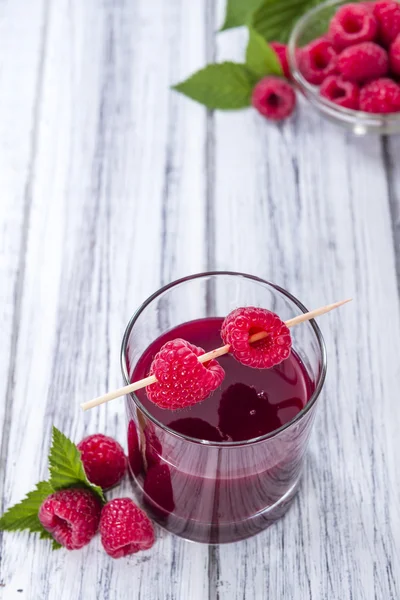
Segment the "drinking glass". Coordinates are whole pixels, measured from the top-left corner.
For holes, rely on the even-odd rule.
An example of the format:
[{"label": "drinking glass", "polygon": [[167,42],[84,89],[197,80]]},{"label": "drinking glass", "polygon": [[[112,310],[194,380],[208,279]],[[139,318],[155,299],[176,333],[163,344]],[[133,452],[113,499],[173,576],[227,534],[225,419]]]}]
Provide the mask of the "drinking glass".
[{"label": "drinking glass", "polygon": [[[298,489],[306,452],[317,405],[326,374],[326,350],[320,330],[316,321],[312,320],[291,329],[293,347],[313,383],[314,391],[304,407],[292,420],[271,433],[257,438],[239,442],[214,442],[193,438],[176,432],[158,420],[140,401],[135,392],[126,397],[130,470],[136,489],[143,504],[155,521],[172,533],[192,541],[214,544],[238,541],[262,531],[286,512]],[[122,372],[126,384],[130,383],[136,364],[144,352],[159,336],[183,323],[202,318],[223,317],[239,306],[257,306],[267,308],[278,314],[285,321],[307,310],[293,295],[278,286],[254,276],[230,272],[209,272],[184,278],[165,286],[146,300],[130,320],[123,339],[121,353]]]}]

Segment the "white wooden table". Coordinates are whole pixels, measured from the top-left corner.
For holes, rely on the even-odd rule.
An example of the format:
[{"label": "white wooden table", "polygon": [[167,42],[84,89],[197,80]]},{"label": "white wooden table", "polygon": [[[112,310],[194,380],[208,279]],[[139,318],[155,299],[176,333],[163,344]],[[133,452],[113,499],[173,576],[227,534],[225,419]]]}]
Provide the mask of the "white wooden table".
[{"label": "white wooden table", "polygon": [[[285,518],[257,537],[238,544],[212,548],[188,543],[160,531],[153,550],[114,562],[103,553],[98,537],[81,552],[51,552],[48,544],[24,533],[3,535],[1,539],[0,597],[5,600],[206,600],[309,600],[398,600],[400,596],[400,329],[399,310],[400,256],[400,138],[356,138],[324,121],[303,104],[294,119],[280,126],[269,125],[252,111],[211,114],[168,88],[214,57],[240,59],[245,40],[243,32],[213,35],[222,18],[223,2],[200,0],[3,0],[0,5],[0,392],[2,509],[19,500],[46,472],[46,453],[53,423],[78,442],[86,433],[105,432],[125,443],[125,420],[123,400],[83,414],[78,403],[120,384],[119,351],[124,326],[139,303],[161,285],[186,274],[211,269],[241,270],[276,281],[312,307],[353,295],[354,304],[320,320],[329,352],[329,373],[313,436],[301,491]],[[129,493],[129,483],[115,494]]]}]

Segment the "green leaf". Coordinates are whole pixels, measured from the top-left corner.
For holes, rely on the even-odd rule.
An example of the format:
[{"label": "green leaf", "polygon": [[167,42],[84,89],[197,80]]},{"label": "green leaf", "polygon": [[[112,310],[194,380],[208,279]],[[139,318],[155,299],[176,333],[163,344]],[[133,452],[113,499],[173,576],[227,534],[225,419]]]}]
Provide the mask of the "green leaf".
[{"label": "green leaf", "polygon": [[49,455],[50,471],[50,482],[42,481],[36,485],[36,489],[28,493],[25,499],[7,510],[0,519],[0,530],[14,531],[27,529],[31,532],[40,534],[40,539],[52,539],[52,549],[55,550],[63,547],[55,541],[50,533],[44,529],[38,518],[39,509],[44,500],[51,494],[60,489],[73,486],[84,486],[88,488],[98,496],[102,502],[106,502],[101,488],[90,483],[85,474],[79,451],[76,446],[57,429],[53,426],[53,440]]},{"label": "green leaf", "polygon": [[43,527],[43,529],[40,533],[40,539],[49,539],[53,540],[53,538],[51,534],[46,530]]},{"label": "green leaf", "polygon": [[245,25],[252,12],[261,4],[262,0],[227,0],[225,19],[220,31],[221,31],[240,26]]},{"label": "green leaf", "polygon": [[257,79],[248,69],[245,65],[231,62],[226,62],[218,64],[212,64],[195,73],[186,80],[174,86],[172,88],[211,109],[233,110],[243,108],[250,105],[250,101],[252,89],[257,81]]},{"label": "green leaf", "polygon": [[55,491],[73,486],[83,486],[88,488],[98,496],[103,503],[105,502],[104,494],[101,488],[93,484],[87,479],[79,451],[75,444],[71,441],[61,432],[57,428],[53,426],[52,435],[52,444],[49,455],[50,483]]},{"label": "green leaf", "polygon": [[270,74],[274,74],[279,76],[283,76],[283,71],[279,61],[275,52],[260,34],[250,28],[249,31],[249,39],[246,52],[246,66],[260,79],[266,75]]},{"label": "green leaf", "polygon": [[41,505],[46,498],[55,491],[49,482],[43,481],[36,484],[36,489],[28,493],[24,499],[19,503],[8,509],[0,519],[0,530],[7,531],[13,531],[28,530],[33,533],[39,533],[40,539],[48,539],[52,540],[52,549],[55,550],[63,547],[51,537],[53,536],[41,525],[38,517],[38,513]]},{"label": "green leaf", "polygon": [[35,490],[28,493],[24,499],[19,503],[8,509],[0,519],[0,530],[14,531],[27,529],[32,532],[40,532],[42,537],[51,537],[49,533],[45,531],[38,518],[38,511],[44,499],[55,491],[48,482],[42,481],[37,484]]},{"label": "green leaf", "polygon": [[249,18],[249,25],[253,28],[268,41],[279,41],[284,43],[288,42],[291,32],[298,19],[314,6],[321,4],[322,0],[263,0],[262,4],[258,6]]}]

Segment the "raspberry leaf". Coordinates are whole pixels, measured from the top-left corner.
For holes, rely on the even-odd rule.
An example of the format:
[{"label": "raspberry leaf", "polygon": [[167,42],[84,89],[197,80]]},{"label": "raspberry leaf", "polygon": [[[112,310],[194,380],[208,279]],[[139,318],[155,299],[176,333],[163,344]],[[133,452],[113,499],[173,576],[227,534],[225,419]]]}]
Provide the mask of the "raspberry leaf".
[{"label": "raspberry leaf", "polygon": [[63,433],[53,426],[52,437],[52,444],[49,455],[50,484],[56,491],[73,486],[83,486],[88,488],[99,497],[102,503],[106,502],[101,488],[91,483],[86,476],[81,458],[80,452],[74,443],[66,437]]},{"label": "raspberry leaf", "polygon": [[59,543],[54,540],[49,532],[44,529],[38,518],[38,513],[41,505],[46,498],[57,490],[72,486],[83,486],[88,488],[100,498],[102,502],[106,502],[101,488],[90,483],[85,474],[79,451],[75,445],[57,429],[53,426],[53,438],[49,456],[50,470],[50,482],[42,481],[37,484],[35,490],[29,492],[21,502],[8,509],[0,519],[0,530],[9,531],[29,530],[31,532],[40,534],[40,539],[52,539],[52,549],[55,550],[62,547]]},{"label": "raspberry leaf", "polygon": [[323,0],[283,0],[264,0],[251,14],[248,18],[248,24],[252,27],[268,41],[279,41],[287,44],[291,32],[295,24],[302,15],[312,8],[322,3]]},{"label": "raspberry leaf", "polygon": [[250,106],[252,89],[257,81],[257,77],[248,69],[246,65],[230,62],[225,62],[218,64],[211,64],[195,73],[190,78],[172,87],[177,91],[202,104],[211,109],[232,110],[244,108]]},{"label": "raspberry leaf", "polygon": [[0,530],[15,531],[28,529],[31,532],[39,532],[41,538],[48,538],[52,539],[51,535],[43,528],[38,518],[39,509],[42,503],[54,490],[50,483],[43,481],[36,484],[36,489],[28,493],[24,499],[19,503],[8,509],[0,519]]},{"label": "raspberry leaf", "polygon": [[46,498],[55,491],[49,482],[43,481],[36,484],[36,489],[28,493],[24,499],[19,503],[8,509],[0,519],[0,530],[7,531],[16,531],[27,530],[33,533],[39,533],[40,539],[47,539],[52,540],[52,549],[55,550],[62,547],[59,543],[54,540],[49,532],[44,529],[38,518],[38,513],[41,505]]},{"label": "raspberry leaf", "polygon": [[219,31],[223,31],[240,26],[245,25],[252,12],[261,4],[262,0],[227,0],[226,10],[224,23]]},{"label": "raspberry leaf", "polygon": [[283,76],[283,71],[276,54],[273,50],[261,35],[251,28],[249,30],[249,38],[246,53],[246,66],[259,78],[272,74],[280,76]]}]

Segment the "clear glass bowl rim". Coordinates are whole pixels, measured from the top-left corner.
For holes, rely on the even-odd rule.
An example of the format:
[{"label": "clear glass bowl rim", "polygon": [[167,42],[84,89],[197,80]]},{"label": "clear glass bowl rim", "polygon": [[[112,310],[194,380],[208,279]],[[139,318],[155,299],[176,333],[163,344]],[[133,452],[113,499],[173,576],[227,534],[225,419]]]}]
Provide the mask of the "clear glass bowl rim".
[{"label": "clear glass bowl rim", "polygon": [[[382,114],[374,114],[361,111],[357,111],[340,106],[319,95],[318,90],[304,78],[297,66],[296,51],[298,45],[297,41],[302,32],[306,29],[307,23],[325,9],[338,5],[344,5],[346,0],[327,0],[327,1],[311,9],[307,12],[298,20],[291,33],[288,45],[289,62],[290,70],[294,79],[301,90],[307,92],[307,99],[311,101],[308,95],[312,97],[315,104],[323,107],[330,116],[354,126],[357,125],[378,130],[392,126],[400,129],[400,113]],[[357,2],[362,2],[362,0],[354,0]]]},{"label": "clear glass bowl rim", "polygon": [[[300,420],[311,410],[319,396],[323,387],[327,370],[327,355],[325,343],[320,329],[315,320],[313,319],[309,321],[318,342],[321,359],[321,368],[314,393],[303,409],[289,422],[277,429],[265,435],[239,442],[214,442],[207,440],[202,440],[178,433],[156,419],[141,403],[135,393],[130,393],[129,398],[134,401],[139,410],[146,415],[149,420],[172,436],[191,443],[212,447],[226,448],[231,447],[243,447],[260,443],[277,436]],[[300,309],[302,313],[310,312],[297,298],[281,287],[271,282],[255,276],[239,272],[229,271],[209,271],[190,275],[176,280],[162,287],[144,301],[135,312],[129,321],[122,340],[120,357],[121,367],[125,385],[130,385],[125,356],[128,340],[136,321],[145,308],[165,292],[184,283],[197,279],[222,276],[240,277],[260,283],[281,293]]]}]

